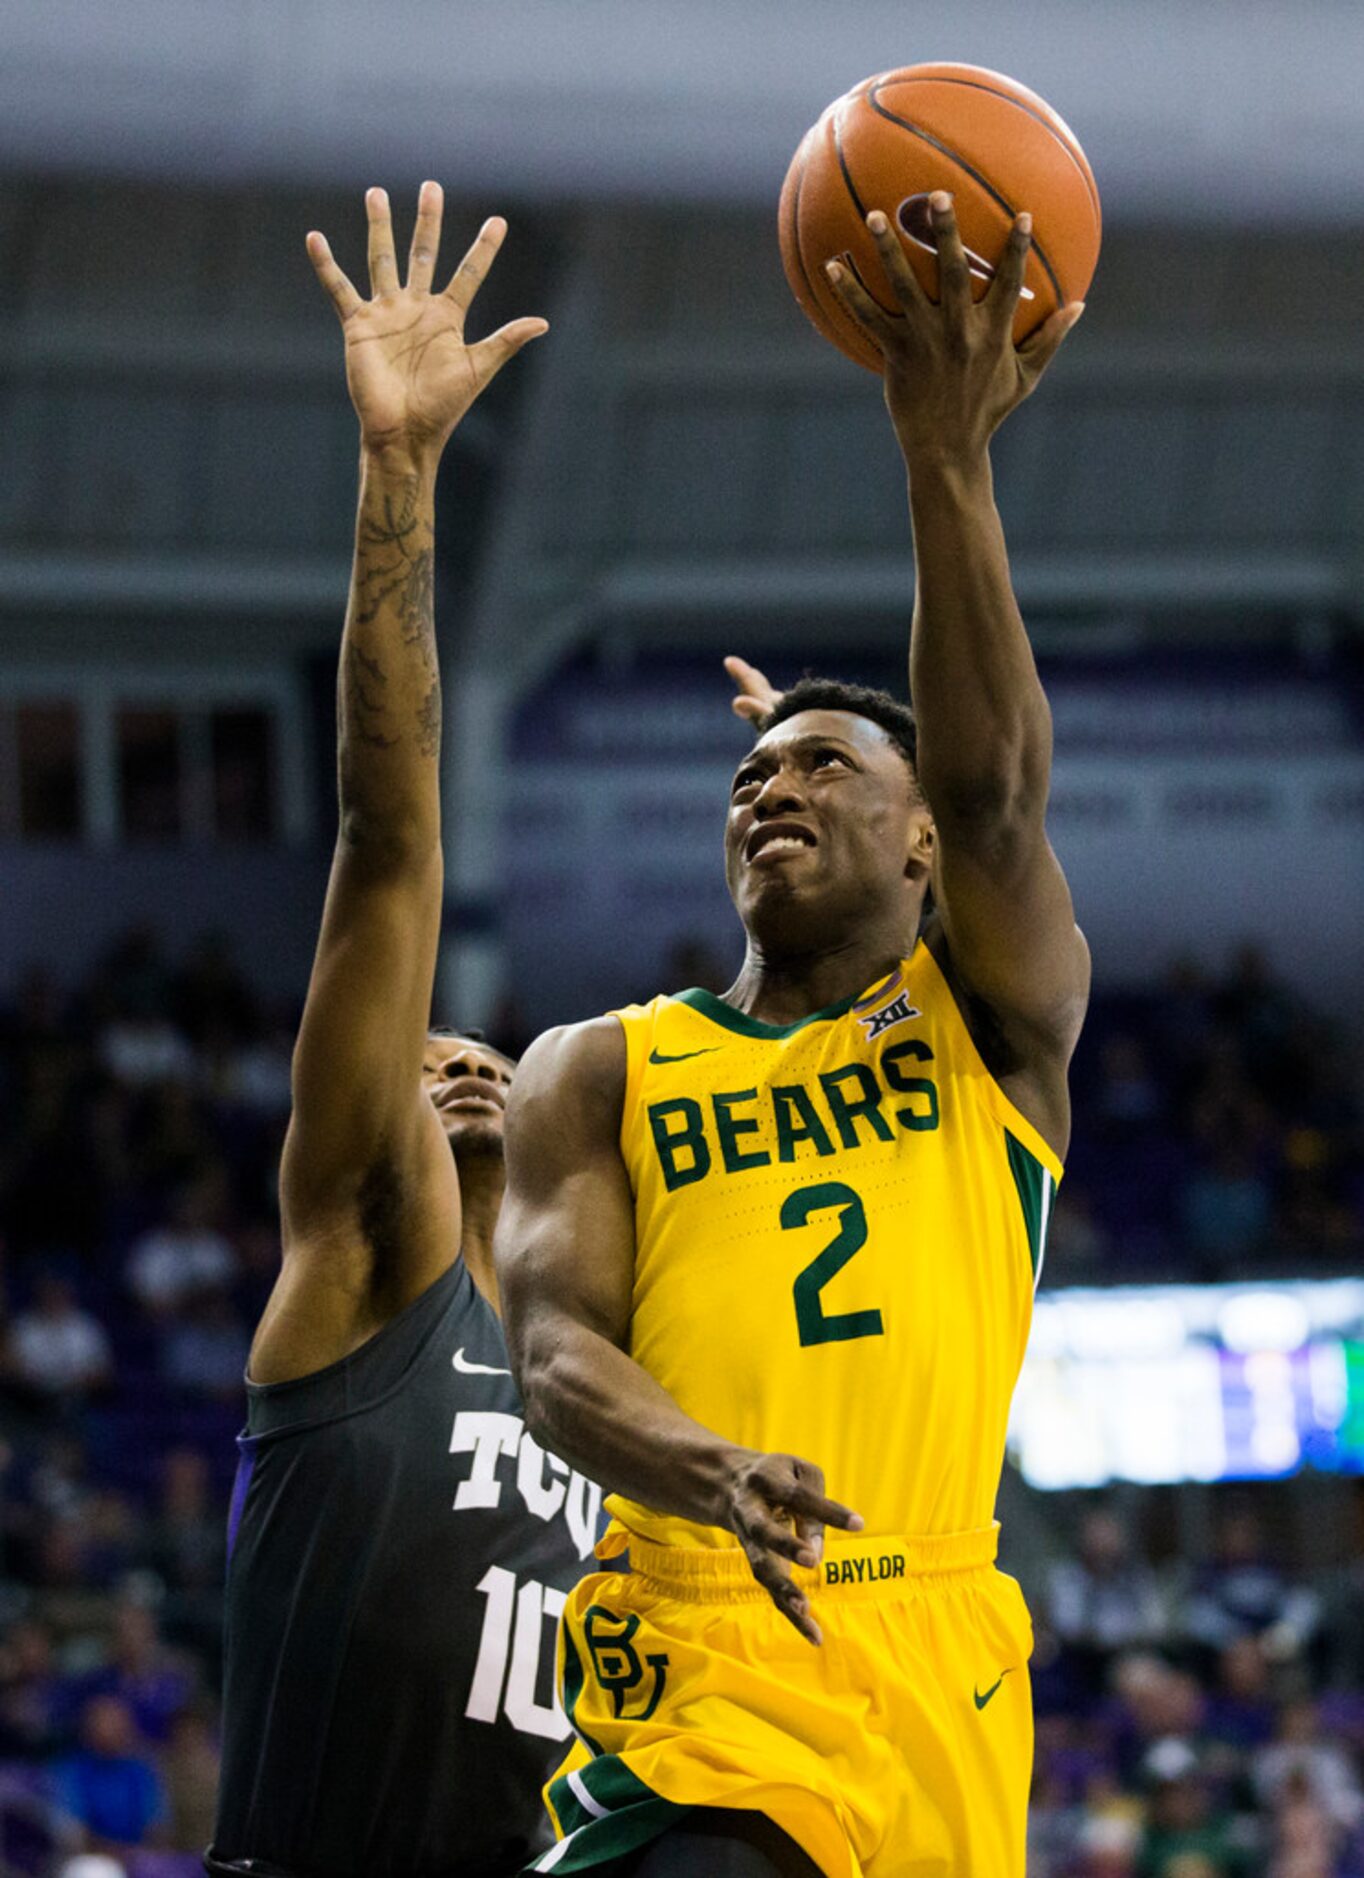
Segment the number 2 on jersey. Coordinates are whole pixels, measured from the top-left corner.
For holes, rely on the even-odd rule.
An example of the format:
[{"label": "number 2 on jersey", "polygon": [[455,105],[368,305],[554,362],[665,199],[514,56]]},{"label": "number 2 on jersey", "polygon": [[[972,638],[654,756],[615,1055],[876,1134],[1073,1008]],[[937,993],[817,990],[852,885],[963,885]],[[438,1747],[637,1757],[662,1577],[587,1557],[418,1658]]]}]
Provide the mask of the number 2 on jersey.
[{"label": "number 2 on jersey", "polygon": [[787,1196],[781,1208],[780,1223],[782,1230],[795,1230],[806,1226],[812,1214],[835,1208],[842,1210],[838,1233],[794,1280],[793,1290],[799,1339],[802,1347],[880,1335],[885,1331],[879,1308],[840,1313],[825,1313],[820,1292],[867,1243],[868,1229],[862,1200],[855,1190],[840,1182],[826,1182],[799,1189]]}]

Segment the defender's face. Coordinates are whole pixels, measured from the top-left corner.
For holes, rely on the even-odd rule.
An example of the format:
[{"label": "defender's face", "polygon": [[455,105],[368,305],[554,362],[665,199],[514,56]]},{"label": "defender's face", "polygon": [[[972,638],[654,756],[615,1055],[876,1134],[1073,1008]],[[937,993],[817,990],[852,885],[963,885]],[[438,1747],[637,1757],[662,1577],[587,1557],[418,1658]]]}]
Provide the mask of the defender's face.
[{"label": "defender's face", "polygon": [[460,1036],[428,1036],[422,1071],[423,1087],[435,1106],[455,1156],[481,1151],[500,1153],[507,1095],[514,1065],[490,1045]]},{"label": "defender's face", "polygon": [[762,737],[734,775],[726,831],[726,872],[731,895],[747,929],[763,928],[765,937],[818,940],[812,926],[886,907],[899,892],[910,896],[909,864],[915,851],[926,848],[931,817],[915,793],[904,757],[878,724],[851,712],[813,709],[793,716]]}]

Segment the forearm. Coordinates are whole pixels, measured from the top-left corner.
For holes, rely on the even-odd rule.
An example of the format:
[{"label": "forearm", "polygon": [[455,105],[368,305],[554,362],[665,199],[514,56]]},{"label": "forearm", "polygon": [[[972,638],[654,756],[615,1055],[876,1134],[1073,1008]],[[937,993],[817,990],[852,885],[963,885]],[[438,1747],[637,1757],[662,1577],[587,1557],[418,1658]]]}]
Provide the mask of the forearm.
[{"label": "forearm", "polygon": [[1039,805],[1045,799],[1051,751],[1050,716],[1012,587],[1003,530],[995,504],[988,453],[955,459],[923,453],[910,459],[910,505],[916,560],[916,594],[910,653],[910,690],[918,724],[920,781],[936,816],[1012,813]]},{"label": "forearm", "polygon": [[536,1440],[606,1487],[652,1508],[705,1524],[720,1524],[735,1467],[747,1454],[692,1420],[645,1370],[609,1339],[572,1320],[557,1317],[533,1343],[519,1371],[527,1422]]},{"label": "forearm", "polygon": [[341,835],[347,846],[380,854],[430,850],[439,838],[439,763],[441,700],[433,611],[434,460],[363,453],[354,561],[338,678],[338,761]]}]

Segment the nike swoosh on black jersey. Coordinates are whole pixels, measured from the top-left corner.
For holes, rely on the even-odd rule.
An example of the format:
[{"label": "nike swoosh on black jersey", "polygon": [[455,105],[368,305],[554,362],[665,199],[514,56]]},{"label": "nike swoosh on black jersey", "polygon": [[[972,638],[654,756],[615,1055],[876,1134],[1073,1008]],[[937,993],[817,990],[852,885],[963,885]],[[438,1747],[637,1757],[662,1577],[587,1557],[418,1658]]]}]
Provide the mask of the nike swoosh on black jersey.
[{"label": "nike swoosh on black jersey", "polygon": [[651,1051],[648,1062],[654,1065],[665,1065],[680,1062],[702,1054],[710,1053],[724,1046],[709,1046],[701,1049],[674,1055],[663,1054],[655,1050]]},{"label": "nike swoosh on black jersey", "polygon": [[454,1369],[460,1373],[467,1374],[495,1375],[508,1376],[512,1373],[508,1369],[484,1365],[465,1358],[463,1345],[453,1355],[452,1362]]}]

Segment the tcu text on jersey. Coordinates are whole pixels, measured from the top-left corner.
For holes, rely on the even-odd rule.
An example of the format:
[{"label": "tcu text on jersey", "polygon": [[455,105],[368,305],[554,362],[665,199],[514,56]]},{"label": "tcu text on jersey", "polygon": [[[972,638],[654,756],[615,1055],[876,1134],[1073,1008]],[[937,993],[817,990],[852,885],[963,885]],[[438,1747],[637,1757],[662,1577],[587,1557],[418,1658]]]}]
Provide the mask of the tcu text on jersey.
[{"label": "tcu text on jersey", "polygon": [[[494,1723],[500,1711],[518,1731],[553,1740],[566,1739],[570,1728],[552,1686],[553,1630],[564,1607],[564,1592],[530,1579],[518,1583],[514,1573],[493,1564],[476,1587],[486,1600],[480,1645],[465,1708],[467,1719]],[[505,1492],[515,1492],[532,1517],[547,1522],[562,1516],[579,1558],[587,1559],[595,1542],[601,1496],[599,1487],[534,1441],[519,1416],[502,1410],[459,1410],[455,1417],[449,1452],[471,1456],[467,1474],[458,1484],[452,1508],[456,1513],[500,1507]]]}]

